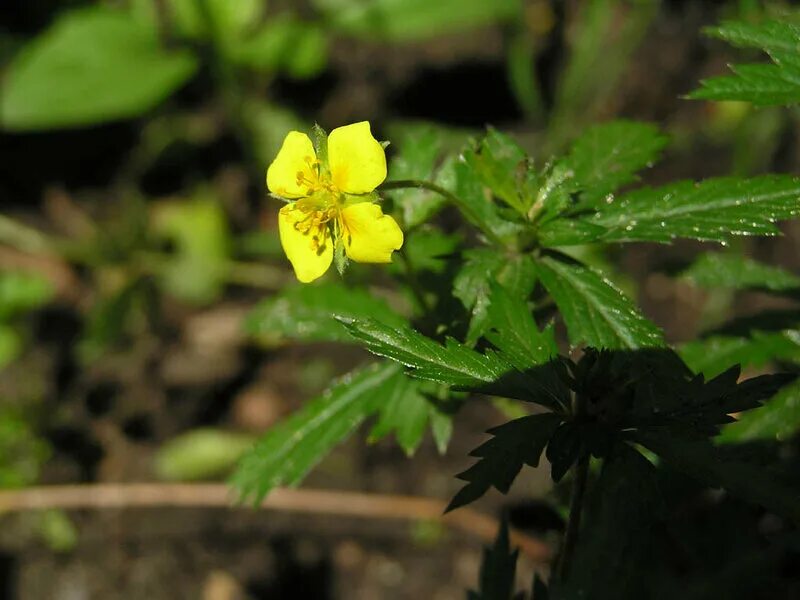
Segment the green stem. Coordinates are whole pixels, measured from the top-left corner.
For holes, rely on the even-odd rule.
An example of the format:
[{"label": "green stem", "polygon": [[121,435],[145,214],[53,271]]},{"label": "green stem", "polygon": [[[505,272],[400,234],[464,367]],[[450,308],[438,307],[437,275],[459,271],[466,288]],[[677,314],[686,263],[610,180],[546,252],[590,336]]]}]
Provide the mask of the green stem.
[{"label": "green stem", "polygon": [[[431,191],[440,195],[455,205],[472,221],[476,224],[480,223],[481,219],[470,206],[462,201],[450,191],[434,183],[422,180],[396,180],[394,181],[388,181],[379,186],[379,190],[385,191],[399,189],[423,189]],[[506,244],[493,232],[489,230],[481,228],[481,231],[496,245],[500,247],[506,247]]]}]

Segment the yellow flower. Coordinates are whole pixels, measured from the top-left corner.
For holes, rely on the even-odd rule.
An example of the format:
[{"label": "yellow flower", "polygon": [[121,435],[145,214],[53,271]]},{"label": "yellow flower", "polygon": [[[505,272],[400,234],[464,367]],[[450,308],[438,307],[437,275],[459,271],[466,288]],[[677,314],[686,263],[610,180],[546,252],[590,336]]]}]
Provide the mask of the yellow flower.
[{"label": "yellow flower", "polygon": [[279,152],[267,171],[267,188],[275,195],[290,201],[279,213],[279,231],[282,246],[299,280],[305,283],[321,277],[330,267],[335,251],[342,252],[351,260],[363,263],[390,263],[393,250],[399,250],[403,243],[403,234],[393,217],[384,214],[375,202],[376,196],[373,192],[387,176],[384,148],[371,134],[369,123],[365,121],[334,129],[322,144],[327,144],[318,157],[311,139],[302,132],[292,131],[287,135]]}]

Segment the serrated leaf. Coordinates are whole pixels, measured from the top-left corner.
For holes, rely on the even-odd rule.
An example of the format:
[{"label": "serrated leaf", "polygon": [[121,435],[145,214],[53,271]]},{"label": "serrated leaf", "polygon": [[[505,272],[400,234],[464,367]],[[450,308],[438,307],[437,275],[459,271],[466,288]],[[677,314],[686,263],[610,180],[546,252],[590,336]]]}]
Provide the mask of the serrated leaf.
[{"label": "serrated leaf", "polygon": [[385,399],[381,399],[379,403],[379,418],[369,434],[368,441],[373,442],[394,432],[398,443],[408,456],[413,455],[423,438],[432,408],[431,404],[420,390],[422,382],[404,376],[395,379],[396,383]]},{"label": "serrated leaf", "polygon": [[638,181],[637,172],[651,165],[659,156],[668,139],[660,133],[657,127],[646,123],[621,120],[592,126],[575,141],[569,153],[560,163],[571,171],[573,179],[571,185],[580,190],[579,209],[593,208],[605,202],[610,194],[623,186]]},{"label": "serrated leaf", "polygon": [[731,22],[706,30],[709,35],[725,40],[736,46],[760,48],[770,56],[774,64],[734,65],[730,67],[734,75],[703,80],[699,89],[691,93],[688,97],[696,99],[729,100],[747,101],[760,106],[797,104],[800,100],[800,60],[796,51],[800,43],[800,26],[786,21],[770,21],[757,24],[738,22]]},{"label": "serrated leaf", "polygon": [[456,495],[447,507],[449,511],[473,502],[482,496],[492,487],[504,494],[508,493],[512,483],[524,465],[537,467],[542,453],[561,421],[561,417],[552,413],[526,416],[509,422],[488,431],[494,437],[471,452],[470,455],[481,459],[468,469],[457,475],[458,478],[468,482]]},{"label": "serrated leaf", "polygon": [[348,318],[373,317],[389,325],[402,325],[405,321],[383,301],[362,289],[347,287],[340,283],[322,283],[314,285],[302,285],[287,288],[277,295],[263,301],[252,310],[245,320],[245,330],[252,335],[269,339],[289,338],[305,341],[352,341],[351,337],[335,316]]},{"label": "serrated leaf", "polygon": [[346,376],[332,386],[328,392],[307,404],[300,410],[274,427],[243,457],[231,482],[242,498],[258,503],[275,487],[283,485],[297,485],[314,466],[335,446],[355,430],[370,414],[374,413],[379,401],[388,396],[403,375],[399,367],[388,362],[371,366]]},{"label": "serrated leaf", "polygon": [[767,332],[753,331],[749,337],[716,336],[689,342],[680,347],[679,353],[693,371],[702,373],[707,377],[712,377],[736,364],[749,367],[762,367],[776,360],[790,360],[800,362],[800,333],[793,329],[780,332]]},{"label": "serrated leaf", "polygon": [[493,248],[478,248],[465,251],[463,264],[453,283],[453,293],[472,314],[467,339],[468,343],[473,343],[485,332],[487,325],[490,289],[493,281],[499,282],[502,286],[506,287],[511,295],[518,298],[527,298],[533,290],[536,282],[536,267],[531,257],[527,255],[506,256],[503,252]]},{"label": "serrated leaf", "polygon": [[13,60],[3,80],[3,93],[0,97],[0,124],[4,129],[19,131],[81,126],[136,116],[154,107],[191,78],[197,67],[195,57],[186,50],[167,51],[161,46],[156,28],[121,11],[98,6],[73,11],[59,18],[54,25],[28,44]]},{"label": "serrated leaf", "polygon": [[473,147],[469,148],[463,152],[464,159],[483,184],[497,196],[522,215],[526,214],[532,202],[531,191],[525,187],[525,175],[529,168],[526,154],[512,138],[490,127],[485,136]]},{"label": "serrated leaf", "polygon": [[724,427],[720,436],[715,439],[722,443],[734,442],[738,443],[757,440],[786,440],[800,431],[800,383],[796,382],[785,387],[776,395],[759,408],[740,414],[736,421]]},{"label": "serrated leaf", "polygon": [[538,328],[525,301],[518,297],[513,296],[498,284],[492,284],[488,316],[489,331],[485,332],[485,338],[501,351],[501,355],[521,371],[537,365],[545,363],[558,354],[554,333],[551,326],[542,331]]},{"label": "serrated leaf", "polygon": [[491,239],[498,242],[502,245],[507,241],[512,239],[523,229],[520,224],[509,221],[502,216],[489,191],[483,184],[473,169],[465,161],[457,161],[453,166],[455,179],[453,192],[457,205],[467,220],[481,230]]},{"label": "serrated leaf", "polygon": [[682,181],[658,188],[645,187],[626,194],[605,207],[588,222],[607,228],[602,238],[603,242],[621,242],[644,241],[668,242],[676,238],[723,242],[740,235],[776,235],[780,232],[774,222],[800,215],[800,178],[780,175],[766,175],[749,179],[727,178],[708,179],[702,182]]},{"label": "serrated leaf", "polygon": [[564,396],[564,387],[558,376],[555,360],[522,373],[494,352],[480,353],[450,338],[442,345],[407,327],[391,327],[372,319],[350,320],[341,319],[353,337],[359,341],[370,351],[378,355],[392,359],[408,367],[413,376],[431,381],[451,385],[458,389],[535,402],[547,407],[563,406]]},{"label": "serrated leaf", "polygon": [[570,342],[575,345],[582,343],[598,348],[620,349],[664,346],[661,330],[642,315],[630,300],[609,281],[585,265],[545,256],[537,262],[537,272],[541,281],[560,309],[567,327]]},{"label": "serrated leaf", "polygon": [[634,436],[635,440],[675,468],[713,487],[722,487],[730,493],[750,502],[763,506],[779,515],[787,517],[800,524],[800,489],[784,481],[782,477],[764,465],[735,458],[722,447],[717,447],[708,441],[681,437],[673,431],[655,429],[636,432]]},{"label": "serrated leaf", "polygon": [[493,548],[484,548],[482,561],[479,576],[479,590],[468,592],[468,600],[512,600],[514,596],[516,566],[519,550],[511,551],[508,521],[503,519]]},{"label": "serrated leaf", "polygon": [[736,289],[746,289],[750,288],[763,289],[774,291],[782,291],[800,288],[800,277],[781,268],[764,264],[748,258],[731,254],[713,253],[704,253],[688,268],[682,272],[682,276],[700,286],[713,289],[721,287]]}]

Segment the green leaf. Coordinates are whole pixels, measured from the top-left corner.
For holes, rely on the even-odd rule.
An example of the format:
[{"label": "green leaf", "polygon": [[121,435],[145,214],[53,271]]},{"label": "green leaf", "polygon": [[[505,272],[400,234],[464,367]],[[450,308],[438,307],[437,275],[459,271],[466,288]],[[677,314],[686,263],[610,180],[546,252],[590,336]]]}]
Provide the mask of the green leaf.
[{"label": "green leaf", "polygon": [[501,523],[495,543],[492,548],[484,548],[479,577],[479,590],[468,592],[468,600],[512,600],[514,596],[516,566],[519,550],[511,551],[508,521],[504,518]]},{"label": "green leaf", "polygon": [[162,48],[155,28],[123,12],[101,7],[89,7],[69,13],[58,19],[54,25],[27,45],[13,60],[3,80],[3,93],[0,97],[0,127],[18,131],[80,126],[133,117],[155,107],[192,77],[197,66],[194,56],[185,50],[168,51]]},{"label": "green leaf", "polygon": [[[403,250],[411,264],[416,271],[429,271],[435,273],[441,273],[447,268],[447,258],[455,254],[463,241],[459,234],[446,234],[436,229],[430,228],[417,228],[404,240]],[[394,268],[399,272],[404,268],[392,262]]]},{"label": "green leaf", "polygon": [[213,24],[215,34],[224,45],[244,36],[248,30],[258,23],[263,15],[265,4],[262,0],[238,0],[234,3],[227,0],[166,0],[170,16],[174,21],[178,33],[182,36],[194,39],[208,39],[212,35],[207,26],[209,19]]},{"label": "green leaf", "polygon": [[723,287],[735,289],[759,288],[774,291],[782,291],[800,288],[800,277],[778,267],[763,264],[745,257],[731,254],[715,253],[704,253],[688,268],[681,275],[700,286],[712,289]]},{"label": "green leaf", "polygon": [[734,65],[730,67],[733,72],[732,76],[713,78],[701,81],[701,88],[691,93],[689,97],[695,99],[728,100],[747,101],[759,106],[790,105],[800,102],[800,60],[796,51],[800,43],[800,26],[786,21],[768,21],[760,23],[729,22],[715,28],[710,28],[706,31],[710,36],[725,40],[738,47],[759,48],[769,55],[774,64]]},{"label": "green leaf", "polygon": [[632,302],[609,281],[585,265],[545,256],[537,264],[537,271],[540,279],[560,309],[567,327],[570,341],[574,346],[582,343],[599,348],[620,349],[664,346],[661,330],[640,314]]},{"label": "green leaf", "polygon": [[345,439],[371,414],[375,412],[378,402],[390,394],[397,383],[403,376],[399,367],[389,362],[371,366],[346,376],[332,386],[327,393],[305,405],[302,409],[272,428],[242,459],[232,481],[241,498],[259,502],[274,488],[283,485],[297,485],[312,468],[336,445]]},{"label": "green leaf", "polygon": [[50,300],[54,292],[53,288],[49,281],[42,276],[29,273],[8,271],[0,274],[0,321],[4,321],[18,314],[26,312],[41,306]]},{"label": "green leaf", "polygon": [[724,443],[733,442],[742,442],[756,440],[788,440],[800,430],[800,382],[796,382],[785,387],[776,395],[759,408],[739,414],[738,420],[724,427],[717,441]]},{"label": "green leaf", "polygon": [[717,447],[708,441],[681,437],[671,430],[654,429],[636,432],[634,436],[635,440],[675,468],[713,487],[722,487],[730,493],[750,502],[760,505],[780,515],[787,517],[800,524],[800,490],[784,481],[780,475],[764,465],[735,458],[723,447]]},{"label": "green leaf", "polygon": [[169,440],[159,448],[155,455],[155,471],[160,479],[172,481],[186,481],[208,479],[224,474],[232,468],[246,451],[250,449],[256,441],[252,435],[209,428],[190,430]]},{"label": "green leaf", "polygon": [[748,179],[726,178],[709,179],[699,183],[684,181],[657,188],[646,187],[626,194],[601,209],[589,222],[609,229],[601,239],[605,242],[655,241],[667,242],[679,237],[707,241],[723,242],[740,235],[776,235],[780,232],[774,222],[800,214],[800,178],[778,175],[767,175]]},{"label": "green leaf", "polygon": [[313,0],[312,4],[329,20],[332,26],[356,37],[384,42],[406,42],[427,39],[517,17],[521,11],[520,0],[496,0],[492,2],[481,0],[439,0],[435,3],[424,0],[375,0],[368,2],[357,0]]},{"label": "green leaf", "polygon": [[352,338],[336,317],[351,318],[374,318],[390,326],[401,326],[405,321],[382,300],[359,288],[350,288],[338,282],[325,283],[287,287],[278,294],[261,302],[250,312],[245,321],[245,330],[250,334],[269,341],[286,338],[308,341],[340,341],[351,342]]},{"label": "green leaf", "polygon": [[660,155],[668,139],[659,133],[659,129],[650,124],[621,120],[592,126],[576,140],[567,156],[559,163],[571,170],[574,181],[570,183],[580,190],[580,208],[595,208],[608,201],[609,196],[621,187],[638,181],[637,172],[651,165]]},{"label": "green leaf", "polygon": [[498,242],[502,245],[515,238],[522,229],[521,225],[510,221],[501,216],[498,206],[493,202],[490,192],[484,186],[476,173],[466,162],[459,161],[454,164],[455,186],[453,190],[458,207],[468,221],[478,228],[494,241]]},{"label": "green leaf", "polygon": [[232,244],[230,228],[225,212],[215,197],[201,191],[190,201],[164,201],[154,210],[153,231],[174,243],[175,253],[161,269],[161,280],[165,289],[180,299],[197,304],[207,304],[219,297],[225,285]]},{"label": "green leaf", "polygon": [[492,282],[496,282],[505,287],[514,298],[527,298],[533,290],[536,282],[536,266],[529,254],[509,256],[494,248],[478,248],[465,251],[463,264],[453,283],[453,293],[472,314],[467,337],[468,342],[473,343],[485,332],[488,325],[488,310],[490,302],[490,293]]},{"label": "green leaf", "polygon": [[543,331],[539,330],[526,302],[517,296],[513,296],[498,284],[492,284],[488,316],[489,331],[484,334],[488,341],[501,351],[501,356],[509,361],[518,369],[522,371],[531,367],[548,362],[552,358],[557,356],[558,351],[553,330],[550,326]]},{"label": "green leaf", "polygon": [[423,382],[403,376],[396,378],[396,383],[389,393],[388,397],[380,401],[379,418],[369,434],[368,441],[374,442],[394,432],[398,443],[408,456],[412,456],[421,442],[432,411],[434,407],[423,394],[421,388]]},{"label": "green leaf", "polygon": [[681,356],[693,371],[712,377],[737,364],[747,367],[759,368],[778,360],[787,360],[800,362],[800,333],[794,329],[778,332],[769,332],[753,331],[749,337],[737,337],[717,336],[685,343],[679,350]]},{"label": "green leaf", "polygon": [[638,566],[651,546],[651,532],[661,516],[663,505],[655,468],[641,453],[626,444],[618,444],[604,463],[599,477],[591,489],[585,517],[586,526],[580,531],[571,566],[565,581],[555,582],[550,596],[557,598],[584,598],[588,600],[614,600],[631,597],[632,583],[642,575]]},{"label": "green leaf", "polygon": [[0,322],[0,369],[6,366],[16,359],[22,351],[23,346],[23,342],[20,336],[15,329],[10,326]]},{"label": "green leaf", "polygon": [[480,180],[494,194],[522,215],[526,215],[532,203],[531,190],[525,187],[525,175],[530,167],[525,153],[512,138],[490,127],[485,136],[476,144],[463,152],[464,159]]},{"label": "green leaf", "polygon": [[491,486],[504,494],[508,493],[510,487],[524,465],[537,467],[542,453],[561,421],[560,416],[550,413],[523,417],[488,430],[494,437],[469,453],[480,460],[468,469],[457,475],[458,478],[468,482],[456,495],[447,507],[449,511],[473,502],[485,494]]},{"label": "green leaf", "polygon": [[[442,143],[441,134],[437,128],[427,125],[405,127],[399,130],[399,137],[395,139],[391,147],[397,146],[400,150],[389,163],[389,181],[406,180],[432,180],[437,159],[440,155]],[[385,192],[402,210],[404,224],[406,228],[414,227],[428,220],[446,203],[443,197],[428,190],[420,189],[398,189]]]}]

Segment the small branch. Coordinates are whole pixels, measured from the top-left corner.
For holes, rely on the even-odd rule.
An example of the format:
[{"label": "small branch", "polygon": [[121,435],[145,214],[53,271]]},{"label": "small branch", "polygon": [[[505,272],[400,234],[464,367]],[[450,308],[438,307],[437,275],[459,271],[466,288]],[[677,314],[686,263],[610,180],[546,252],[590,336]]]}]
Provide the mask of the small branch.
[{"label": "small branch", "polygon": [[[62,485],[35,487],[20,490],[0,491],[0,513],[50,509],[118,509],[172,507],[236,508],[229,486],[223,484],[126,483],[117,484]],[[487,543],[493,543],[500,521],[467,507],[444,515],[445,503],[431,498],[306,489],[275,489],[260,506],[262,509],[311,514],[394,520],[438,520],[450,527],[477,537]],[[549,562],[552,554],[548,545],[523,533],[514,531],[510,538],[531,561],[543,564]]]},{"label": "small branch", "polygon": [[[469,218],[477,224],[481,221],[478,215],[466,204],[450,191],[434,183],[422,180],[396,180],[394,181],[388,181],[379,186],[379,190],[386,191],[401,189],[426,189],[442,196],[455,205]],[[505,247],[506,245],[498,236],[491,231],[481,228],[481,230],[494,244],[500,247]]]}]

